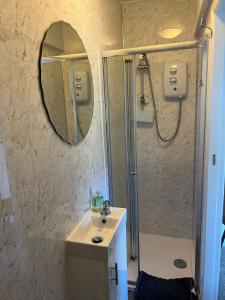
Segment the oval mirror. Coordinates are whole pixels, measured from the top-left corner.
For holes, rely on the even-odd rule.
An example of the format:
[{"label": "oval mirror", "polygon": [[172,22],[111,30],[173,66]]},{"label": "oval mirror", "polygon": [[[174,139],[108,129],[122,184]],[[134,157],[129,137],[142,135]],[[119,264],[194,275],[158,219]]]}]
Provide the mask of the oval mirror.
[{"label": "oval mirror", "polygon": [[44,104],[46,108],[48,116],[57,134],[66,142],[73,145],[77,144],[83,140],[87,134],[91,124],[94,103],[93,84],[91,69],[87,54],[81,39],[71,25],[62,21],[60,21],[52,24],[46,33],[42,44],[40,62],[40,80]]}]

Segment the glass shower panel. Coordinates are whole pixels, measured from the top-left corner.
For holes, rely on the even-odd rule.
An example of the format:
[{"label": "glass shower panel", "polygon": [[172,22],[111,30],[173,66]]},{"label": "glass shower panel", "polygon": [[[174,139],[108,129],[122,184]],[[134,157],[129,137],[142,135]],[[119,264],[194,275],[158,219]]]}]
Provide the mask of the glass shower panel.
[{"label": "glass shower panel", "polygon": [[108,162],[109,188],[110,200],[114,206],[127,208],[128,216],[127,228],[128,260],[128,266],[132,265],[132,278],[128,276],[130,281],[135,281],[137,277],[139,267],[138,242],[138,221],[137,198],[136,165],[136,147],[135,96],[135,69],[134,58],[125,58],[119,55],[118,57],[106,58],[103,60],[106,109],[107,152]]},{"label": "glass shower panel", "polygon": [[[195,121],[197,113],[196,108],[196,64],[197,54],[196,49],[187,49],[180,51],[168,51],[143,55],[137,55],[137,82],[136,86],[137,94],[137,124],[138,180],[139,188],[138,192],[139,206],[140,246],[141,270],[158,277],[167,279],[183,277],[194,277],[194,271],[195,249],[193,233],[194,189],[194,174],[199,166],[195,164],[195,135],[196,125]],[[174,101],[168,101],[164,93],[164,75],[167,64],[172,64],[178,61],[185,64],[188,72],[187,95],[182,101],[178,98]],[[177,264],[177,259],[181,259],[185,262],[182,271]],[[167,144],[165,140],[172,140]],[[179,74],[178,81],[181,78]]]},{"label": "glass shower panel", "polygon": [[117,58],[107,58],[104,62],[104,74],[106,98],[107,110],[107,122],[106,120],[108,142],[107,140],[108,159],[109,181],[109,186],[110,200],[114,206],[118,206],[127,207],[127,197],[126,174],[126,159],[125,126],[124,117],[125,113],[124,106],[124,89],[123,66],[123,60],[122,56]]}]

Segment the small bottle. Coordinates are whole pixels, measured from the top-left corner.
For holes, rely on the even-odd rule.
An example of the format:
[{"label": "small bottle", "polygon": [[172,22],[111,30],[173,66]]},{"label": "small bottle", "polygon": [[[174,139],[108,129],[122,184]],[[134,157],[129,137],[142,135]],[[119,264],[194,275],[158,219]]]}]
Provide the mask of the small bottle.
[{"label": "small bottle", "polygon": [[99,191],[98,192],[97,190],[96,195],[97,196],[93,197],[92,202],[92,209],[97,212],[99,212],[102,206],[103,201],[103,197]]},{"label": "small bottle", "polygon": [[92,195],[91,202],[91,208],[94,212],[96,209],[96,197]]}]

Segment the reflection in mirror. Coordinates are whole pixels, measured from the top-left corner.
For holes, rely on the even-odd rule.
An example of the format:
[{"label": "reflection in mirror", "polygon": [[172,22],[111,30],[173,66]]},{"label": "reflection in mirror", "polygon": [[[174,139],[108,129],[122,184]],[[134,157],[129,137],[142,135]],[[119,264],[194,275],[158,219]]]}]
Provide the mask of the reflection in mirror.
[{"label": "reflection in mirror", "polygon": [[57,134],[65,141],[70,144],[77,144],[85,138],[90,127],[92,118],[94,101],[93,88],[93,83],[91,69],[87,54],[81,39],[71,25],[60,20],[59,22],[53,23],[46,33],[42,45],[40,64],[41,85],[44,103],[50,120]]}]

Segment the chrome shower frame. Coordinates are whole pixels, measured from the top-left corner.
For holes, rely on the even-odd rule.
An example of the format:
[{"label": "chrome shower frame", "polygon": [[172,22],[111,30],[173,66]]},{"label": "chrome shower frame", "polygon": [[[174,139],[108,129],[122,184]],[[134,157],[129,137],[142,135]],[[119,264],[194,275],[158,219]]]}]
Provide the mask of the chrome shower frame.
[{"label": "chrome shower frame", "polygon": [[[203,48],[202,44],[198,40],[185,42],[166,44],[135,48],[111,50],[102,52],[101,55],[103,66],[104,97],[105,103],[105,125],[107,158],[108,170],[109,192],[111,199],[113,199],[112,190],[112,166],[110,144],[110,135],[108,105],[107,76],[107,58],[118,56],[122,56],[126,58],[128,56],[135,58],[135,55],[141,55],[145,53],[153,53],[178,50],[191,49],[199,49],[199,52],[197,64],[199,72],[197,82],[197,95],[196,118],[196,130],[195,153],[195,163],[198,167],[195,171],[195,175],[194,198],[197,199],[195,211],[196,223],[194,228],[196,243],[196,253],[195,278],[198,286],[199,285],[201,248],[201,237],[202,211],[203,193],[202,188],[204,164],[204,146],[205,124],[205,87],[201,88],[201,75],[205,70],[204,62],[201,61],[201,52]],[[130,228],[139,228],[139,220],[138,201],[134,204],[131,198],[131,215],[136,214],[135,222],[133,216],[131,220],[134,224],[130,224]],[[137,241],[133,235],[131,238],[132,242],[132,253],[136,249],[136,255],[138,259],[138,271],[140,271],[139,237],[136,235]],[[137,178],[136,169],[135,165],[135,171],[133,168],[129,168],[129,170],[131,177]],[[128,186],[132,187],[132,180],[128,178]],[[135,95],[136,85],[133,85],[133,95]],[[127,157],[127,161],[129,162],[129,157]],[[124,67],[126,70],[126,66],[124,63]],[[198,137],[200,141],[196,141]],[[127,148],[128,146],[127,142],[126,140]]]}]

